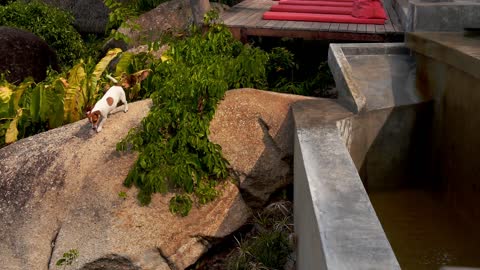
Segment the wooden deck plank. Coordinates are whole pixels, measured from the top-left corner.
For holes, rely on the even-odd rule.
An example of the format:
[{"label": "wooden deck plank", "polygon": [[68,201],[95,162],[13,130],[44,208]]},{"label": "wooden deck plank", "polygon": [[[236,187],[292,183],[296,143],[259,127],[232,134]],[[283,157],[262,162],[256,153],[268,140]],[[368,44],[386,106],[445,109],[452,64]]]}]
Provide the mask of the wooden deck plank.
[{"label": "wooden deck plank", "polygon": [[254,27],[260,23],[263,19],[263,12],[257,12],[255,13],[244,20],[243,25],[247,27]]},{"label": "wooden deck plank", "polygon": [[225,24],[230,25],[243,25],[250,17],[255,15],[255,14],[259,13],[259,9],[261,8],[261,4],[259,2],[251,1],[245,1],[241,3],[245,3],[242,7],[237,10],[237,16],[233,16],[228,20],[225,21]]},{"label": "wooden deck plank", "polygon": [[286,22],[287,21],[275,20],[269,20],[269,22],[265,24],[263,28],[276,29],[281,28],[281,26],[283,26]]},{"label": "wooden deck plank", "polygon": [[265,24],[266,24],[271,20],[264,20],[263,18],[252,28],[263,28]]},{"label": "wooden deck plank", "polygon": [[384,26],[385,28],[385,32],[388,33],[394,33],[396,32],[394,27],[390,19],[388,19],[385,24]]},{"label": "wooden deck plank", "polygon": [[375,32],[381,34],[382,34],[386,33],[385,28],[385,26],[383,25],[375,25]]},{"label": "wooden deck plank", "polygon": [[379,41],[391,39],[397,39],[402,36],[403,31],[395,12],[391,7],[386,7],[387,19],[384,25],[377,25],[346,23],[303,22],[297,21],[263,20],[263,13],[278,2],[270,0],[245,0],[224,13],[222,18],[226,26],[229,27],[236,37],[241,37],[244,41],[247,36],[251,35],[283,37],[296,37],[310,39],[331,39],[357,41]]},{"label": "wooden deck plank", "polygon": [[328,31],[330,27],[331,23],[317,22],[313,22],[311,26],[310,26],[312,31]]},{"label": "wooden deck plank", "polygon": [[329,32],[338,32],[339,24],[337,23],[331,23],[330,25]]},{"label": "wooden deck plank", "polygon": [[356,33],[358,28],[358,24],[348,24],[348,29],[346,29],[350,32]]},{"label": "wooden deck plank", "polygon": [[388,29],[393,28],[395,33],[403,33],[404,31],[396,12],[390,4],[389,6],[385,7],[385,10],[388,15],[389,19],[389,24],[390,22],[391,28],[389,25]]},{"label": "wooden deck plank", "polygon": [[358,24],[357,28],[357,32],[362,33],[366,33],[366,24]]},{"label": "wooden deck plank", "polygon": [[296,21],[295,20],[293,28],[291,29],[296,30],[307,30],[311,29],[311,25],[314,23],[310,22]]},{"label": "wooden deck plank", "polygon": [[251,19],[251,17],[255,16],[256,12],[247,12],[249,13],[244,13],[243,16],[239,17],[234,21],[233,20],[232,25],[238,25],[245,26]]},{"label": "wooden deck plank", "polygon": [[395,32],[395,29],[392,24],[391,15],[389,13],[387,8],[385,8],[385,11],[387,15],[387,19],[384,26],[385,26],[385,31],[386,33],[390,33]]},{"label": "wooden deck plank", "polygon": [[276,24],[274,24],[272,28],[277,29],[285,29],[284,26],[288,21],[277,21]]},{"label": "wooden deck plank", "polygon": [[222,18],[226,26],[227,25],[236,25],[236,21],[241,20],[242,17],[246,15],[244,14],[249,11],[248,10],[246,7],[243,7],[241,8],[236,9],[236,12],[231,12],[230,15],[229,13],[227,18]]},{"label": "wooden deck plank", "polygon": [[295,25],[297,22],[293,21],[287,21],[287,23],[281,28],[284,29],[293,29]]},{"label": "wooden deck plank", "polygon": [[348,32],[348,25],[350,24],[346,23],[340,23],[339,26],[338,31],[341,32]]},{"label": "wooden deck plank", "polygon": [[375,25],[369,24],[367,24],[366,27],[366,33],[375,33]]}]

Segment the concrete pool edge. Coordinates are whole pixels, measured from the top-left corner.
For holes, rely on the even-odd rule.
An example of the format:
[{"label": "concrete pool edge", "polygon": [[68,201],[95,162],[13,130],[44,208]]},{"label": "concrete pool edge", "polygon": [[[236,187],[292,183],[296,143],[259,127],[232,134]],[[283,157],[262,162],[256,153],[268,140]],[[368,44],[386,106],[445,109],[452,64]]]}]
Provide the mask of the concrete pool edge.
[{"label": "concrete pool edge", "polygon": [[[294,206],[295,226],[298,238],[297,255],[297,269],[401,269],[367,195],[359,175],[339,130],[337,122],[353,116],[348,111],[334,102],[325,100],[314,102],[299,102],[292,106],[296,130],[294,148],[294,195],[295,201]],[[310,111],[321,112],[312,119]]]},{"label": "concrete pool edge", "polygon": [[[371,96],[354,75],[350,61],[352,56],[363,55],[385,57],[395,56],[412,57],[408,48],[402,43],[373,43],[368,44],[331,44],[329,52],[329,64],[335,80],[339,94],[338,100],[326,100],[299,102],[291,106],[295,123],[294,162],[294,217],[297,234],[297,269],[401,269],[399,264],[372,205],[359,173],[361,164],[370,144],[379,137],[383,140],[394,139],[408,135],[415,126],[410,124],[417,121],[418,110],[430,102],[431,98],[420,95],[415,91],[415,86],[409,87],[404,91],[397,89],[386,78],[385,91],[389,98],[375,98],[377,105],[368,107],[368,100]],[[386,122],[393,119],[395,132],[389,132],[385,135],[381,133]],[[394,60],[386,59],[385,63],[391,63],[392,67],[387,73],[391,75],[398,71]],[[359,145],[364,141],[371,141],[365,149],[352,149],[352,142]],[[410,99],[399,98],[399,92],[406,92]],[[415,66],[405,66],[415,72]],[[409,118],[403,121],[402,116]],[[402,144],[394,147],[401,148]]]}]

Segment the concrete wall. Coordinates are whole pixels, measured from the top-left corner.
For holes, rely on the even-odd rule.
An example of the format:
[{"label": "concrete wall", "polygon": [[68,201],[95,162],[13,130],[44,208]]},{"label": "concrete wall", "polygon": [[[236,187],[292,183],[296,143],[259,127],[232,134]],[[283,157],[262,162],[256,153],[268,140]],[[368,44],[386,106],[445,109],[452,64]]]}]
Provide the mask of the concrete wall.
[{"label": "concrete wall", "polygon": [[[365,188],[387,188],[413,184],[421,184],[432,179],[444,189],[451,202],[471,220],[480,217],[480,167],[477,160],[480,155],[480,114],[477,109],[480,105],[480,39],[476,37],[466,37],[461,34],[415,34],[407,35],[407,44],[416,54],[415,85],[400,83],[403,77],[409,82],[413,66],[404,50],[397,50],[398,45],[365,44],[359,45],[347,44],[331,46],[329,63],[341,94],[338,103],[324,100],[316,103],[296,103],[292,108],[296,130],[294,157],[294,207],[295,227],[298,237],[297,256],[297,269],[400,269],[398,263],[370,202]],[[355,114],[348,113],[346,108]]]},{"label": "concrete wall", "polygon": [[480,155],[480,116],[479,112],[480,96],[480,38],[473,36],[467,36],[462,33],[415,33],[407,35],[407,45],[416,52],[417,68],[417,88],[425,92],[431,92],[434,99],[433,138],[433,147],[431,164],[433,177],[445,192],[449,200],[459,211],[470,220],[480,218],[480,167],[477,160]]},{"label": "concrete wall", "polygon": [[461,31],[466,27],[480,27],[480,2],[474,1],[437,1],[411,0],[409,2],[406,26],[406,31],[454,31],[452,32]]},{"label": "concrete wall", "polygon": [[[370,202],[354,164],[337,127],[337,121],[351,115],[346,113],[338,119],[328,119],[328,115],[335,113],[334,108],[325,111],[317,110],[318,114],[313,115],[307,107],[327,108],[333,101],[319,101],[317,105],[303,102],[293,105],[293,112],[296,130],[294,157],[294,211],[295,229],[297,233],[297,268],[302,270],[325,269],[400,269],[397,261],[380,223]],[[341,108],[337,103],[336,107]]]},{"label": "concrete wall", "polygon": [[297,232],[297,269],[327,269],[324,251],[320,237],[319,223],[318,225],[317,216],[314,209],[313,200],[306,172],[305,163],[301,154],[299,139],[297,134],[295,137],[294,149],[294,172],[295,178],[294,197],[295,201],[294,206],[295,231]]},{"label": "concrete wall", "polygon": [[434,145],[432,155],[433,178],[439,181],[440,186],[447,192],[448,200],[457,207],[459,211],[470,218],[480,219],[480,167],[478,163],[480,155],[480,115],[479,111],[480,99],[480,79],[473,76],[439,60],[422,55],[417,55],[417,63],[425,72],[419,75],[419,87],[426,87],[434,92],[434,135],[433,139]]},{"label": "concrete wall", "polygon": [[421,103],[366,112],[338,122],[345,143],[367,190],[399,187],[404,186],[421,185],[428,179],[429,167],[425,161],[430,159],[431,149],[430,145],[431,135],[432,102]]}]

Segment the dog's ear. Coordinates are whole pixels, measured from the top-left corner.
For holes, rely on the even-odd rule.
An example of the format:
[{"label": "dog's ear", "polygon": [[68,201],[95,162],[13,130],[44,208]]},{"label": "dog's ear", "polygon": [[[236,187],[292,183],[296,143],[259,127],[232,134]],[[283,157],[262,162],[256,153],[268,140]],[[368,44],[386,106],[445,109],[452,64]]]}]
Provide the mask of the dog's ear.
[{"label": "dog's ear", "polygon": [[144,80],[150,75],[151,71],[152,70],[147,69],[147,70],[142,71],[139,77],[138,81],[140,82]]},{"label": "dog's ear", "polygon": [[102,115],[100,114],[102,113],[98,110],[96,111],[95,111],[92,113],[98,116]]},{"label": "dog's ear", "polygon": [[85,109],[85,113],[87,116],[91,114],[92,107],[90,105],[86,105],[88,106],[85,106],[84,111]]},{"label": "dog's ear", "polygon": [[146,69],[146,70],[139,71],[135,73],[130,75],[126,74],[123,75],[121,81],[121,86],[126,89],[127,89],[137,84],[142,82],[144,80],[150,75],[151,71],[150,69]]}]

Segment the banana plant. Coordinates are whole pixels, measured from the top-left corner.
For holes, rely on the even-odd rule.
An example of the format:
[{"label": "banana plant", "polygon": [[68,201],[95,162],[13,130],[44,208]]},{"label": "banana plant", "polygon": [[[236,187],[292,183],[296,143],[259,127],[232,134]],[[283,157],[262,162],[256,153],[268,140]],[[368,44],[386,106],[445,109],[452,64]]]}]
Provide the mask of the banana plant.
[{"label": "banana plant", "polygon": [[18,124],[23,114],[23,109],[19,106],[24,93],[27,88],[30,88],[33,83],[33,79],[28,79],[22,83],[18,86],[12,85],[3,80],[0,86],[0,138],[3,137],[5,138],[4,142],[0,142],[0,145],[4,144],[8,144],[16,141],[19,133],[18,128]]},{"label": "banana plant", "polygon": [[17,86],[8,83],[2,78],[0,78],[0,138],[5,138],[4,141],[0,141],[0,145],[7,144],[14,142],[20,137],[31,135],[24,132],[19,132],[19,127],[27,123],[41,125],[43,130],[44,128],[49,129],[58,127],[64,124],[73,122],[79,120],[83,117],[83,109],[95,102],[95,99],[99,92],[100,88],[99,82],[103,74],[112,60],[121,52],[121,49],[114,49],[109,51],[105,57],[89,72],[88,67],[83,61],[73,67],[67,74],[66,78],[56,75],[41,83],[35,84],[32,79],[28,79]]},{"label": "banana plant", "polygon": [[73,122],[81,119],[83,115],[83,109],[88,106],[91,106],[95,101],[100,89],[99,82],[103,73],[104,73],[110,63],[122,50],[117,48],[109,51],[104,58],[103,57],[90,74],[86,71],[87,67],[83,61],[78,64],[71,69],[66,79],[62,78],[59,79],[65,90],[64,107],[64,118],[66,122]]}]

